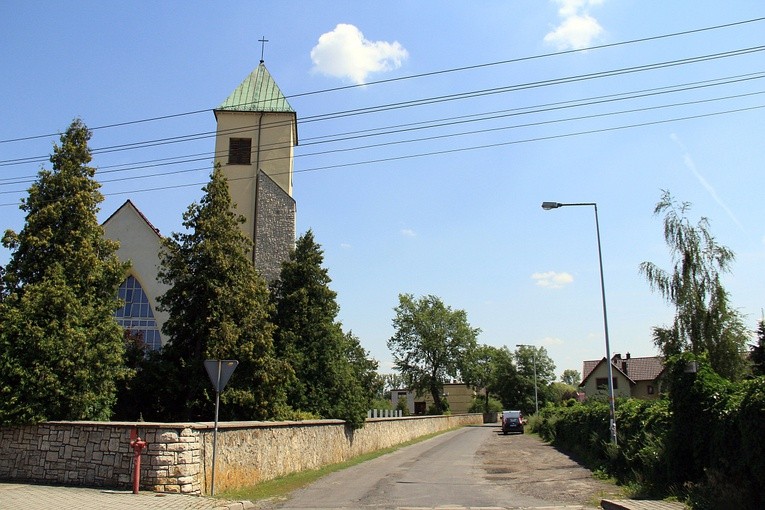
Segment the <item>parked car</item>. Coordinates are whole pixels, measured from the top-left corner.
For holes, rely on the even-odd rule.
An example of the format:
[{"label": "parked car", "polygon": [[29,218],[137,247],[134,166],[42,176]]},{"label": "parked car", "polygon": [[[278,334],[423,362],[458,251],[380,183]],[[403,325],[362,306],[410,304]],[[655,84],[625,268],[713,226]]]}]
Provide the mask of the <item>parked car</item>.
[{"label": "parked car", "polygon": [[524,418],[521,411],[517,410],[502,411],[502,418],[501,422],[503,434],[508,434],[510,432],[524,433]]}]

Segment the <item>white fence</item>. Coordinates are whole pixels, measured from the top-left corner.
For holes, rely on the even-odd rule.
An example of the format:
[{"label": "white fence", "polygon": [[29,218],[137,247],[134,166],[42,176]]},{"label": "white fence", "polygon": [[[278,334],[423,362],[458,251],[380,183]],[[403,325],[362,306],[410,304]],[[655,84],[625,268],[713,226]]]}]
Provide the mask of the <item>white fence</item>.
[{"label": "white fence", "polygon": [[399,409],[395,410],[387,409],[373,409],[367,411],[367,418],[386,418],[403,417],[403,412]]}]

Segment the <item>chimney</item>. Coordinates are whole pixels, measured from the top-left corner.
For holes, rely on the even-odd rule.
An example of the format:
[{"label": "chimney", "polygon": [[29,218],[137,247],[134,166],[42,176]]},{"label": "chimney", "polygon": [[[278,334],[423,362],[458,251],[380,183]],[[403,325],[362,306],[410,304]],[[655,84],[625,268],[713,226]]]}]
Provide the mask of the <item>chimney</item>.
[{"label": "chimney", "polygon": [[628,361],[631,357],[630,353],[628,351],[626,354],[626,358]]}]

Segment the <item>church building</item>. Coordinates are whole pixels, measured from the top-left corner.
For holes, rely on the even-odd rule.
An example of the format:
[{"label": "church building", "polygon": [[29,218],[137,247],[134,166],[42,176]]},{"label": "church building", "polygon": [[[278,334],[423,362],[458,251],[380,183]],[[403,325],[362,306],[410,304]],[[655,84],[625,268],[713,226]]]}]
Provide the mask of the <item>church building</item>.
[{"label": "church building", "polygon": [[[286,261],[295,244],[296,220],[296,204],[292,196],[293,178],[293,150],[297,143],[297,116],[261,60],[259,65],[229,96],[214,112],[217,124],[215,143],[215,163],[220,165],[227,180],[235,211],[246,219],[241,228],[253,242],[252,260],[261,275],[270,282],[278,278],[282,261]],[[131,262],[131,267],[118,293],[125,305],[115,313],[118,322],[127,330],[140,335],[151,349],[160,349],[168,340],[160,333],[168,314],[157,310],[157,300],[168,288],[157,280],[160,258],[161,234],[131,201],[127,201],[102,224],[106,237],[119,241],[118,257],[122,260]]]}]

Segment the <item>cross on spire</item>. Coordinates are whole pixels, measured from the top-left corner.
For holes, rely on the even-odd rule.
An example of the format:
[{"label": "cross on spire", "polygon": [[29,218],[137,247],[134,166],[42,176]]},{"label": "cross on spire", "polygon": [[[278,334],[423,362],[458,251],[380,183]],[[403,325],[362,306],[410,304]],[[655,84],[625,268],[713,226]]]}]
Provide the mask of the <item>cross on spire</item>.
[{"label": "cross on spire", "polygon": [[265,39],[265,36],[261,36],[263,37],[257,41],[260,42],[261,42],[261,56],[260,63],[263,63],[264,61],[264,53],[265,43],[270,41]]}]

